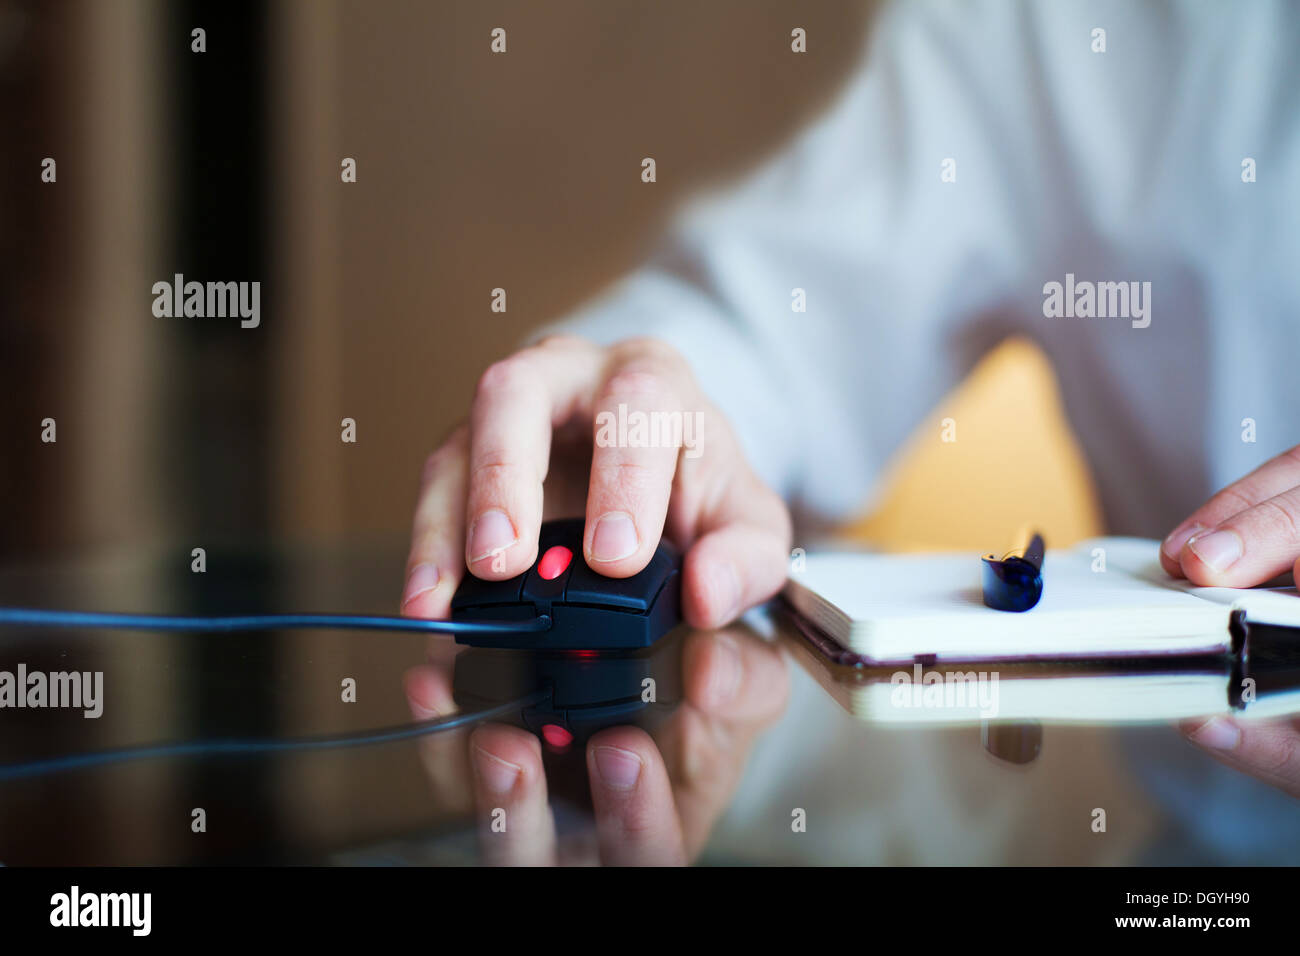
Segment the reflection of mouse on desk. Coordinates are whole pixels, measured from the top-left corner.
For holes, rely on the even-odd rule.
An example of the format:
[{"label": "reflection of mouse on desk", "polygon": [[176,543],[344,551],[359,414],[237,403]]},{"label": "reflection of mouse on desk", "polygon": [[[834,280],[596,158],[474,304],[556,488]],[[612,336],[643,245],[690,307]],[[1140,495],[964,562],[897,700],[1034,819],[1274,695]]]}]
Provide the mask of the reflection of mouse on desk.
[{"label": "reflection of mouse on desk", "polygon": [[552,622],[548,630],[516,634],[457,634],[457,642],[482,647],[560,650],[629,650],[651,646],[680,621],[681,556],[672,544],[663,540],[645,569],[629,578],[609,578],[592,571],[582,556],[583,518],[548,521],[541,528],[537,563],[522,575],[504,581],[485,581],[466,574],[451,603],[453,622],[529,620],[546,614]]},{"label": "reflection of mouse on desk", "polygon": [[674,712],[682,699],[682,651],[684,631],[657,643],[652,649],[618,654],[561,651],[556,653],[491,649],[470,649],[456,656],[452,691],[458,707],[467,712],[487,710],[545,689],[550,692],[546,700],[519,708],[519,712],[496,719],[524,727],[541,737],[550,753],[562,753],[574,742],[580,748],[594,733],[612,726],[636,725],[650,732]]}]

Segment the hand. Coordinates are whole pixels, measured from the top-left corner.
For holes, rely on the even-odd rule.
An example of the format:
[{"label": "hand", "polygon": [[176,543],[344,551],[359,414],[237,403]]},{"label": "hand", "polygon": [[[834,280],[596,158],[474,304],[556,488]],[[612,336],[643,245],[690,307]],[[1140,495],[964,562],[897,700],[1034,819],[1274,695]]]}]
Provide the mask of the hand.
[{"label": "hand", "polygon": [[1300,798],[1300,716],[1271,720],[1238,720],[1232,717],[1219,716],[1205,720],[1185,722],[1181,728],[1191,741],[1212,754],[1223,763],[1272,785],[1295,797]]},{"label": "hand", "polygon": [[1235,483],[1220,491],[1172,531],[1162,544],[1161,563],[1170,574],[1203,586],[1248,587],[1262,584],[1300,564],[1300,462],[1300,445],[1269,461]]},{"label": "hand", "polygon": [[[1237,482],[1220,491],[1173,530],[1162,544],[1161,561],[1168,573],[1205,586],[1250,587],[1269,581],[1286,571],[1300,571],[1300,446],[1271,460]],[[1189,739],[1228,765],[1300,797],[1300,718],[1261,721],[1221,716],[1183,723],[1181,728]]]},{"label": "hand", "polygon": [[[477,577],[494,581],[520,575],[536,561],[542,518],[585,512],[584,555],[591,568],[616,579],[631,576],[646,567],[664,533],[684,550],[682,605],[686,620],[697,627],[718,627],[775,593],[784,582],[791,535],[790,519],[784,504],[748,467],[730,427],[700,393],[684,360],[667,345],[652,339],[630,340],[605,349],[573,337],[554,337],[491,365],[479,382],[469,417],[427,461],[416,511],[401,613],[419,617],[446,617],[453,594],[467,566]],[[681,413],[700,425],[688,455],[679,447],[618,447],[597,440],[601,412],[617,416],[621,404],[627,411]]]},{"label": "hand", "polygon": [[[760,731],[783,712],[790,689],[785,661],[777,649],[741,627],[725,631],[689,633],[681,650],[684,701],[654,736],[632,726],[610,728],[591,736],[585,754],[594,815],[594,842],[583,832],[564,842],[557,838],[539,740],[531,732],[501,724],[481,724],[466,741],[458,735],[437,735],[421,740],[423,763],[439,806],[462,813],[472,807],[478,821],[484,862],[509,865],[583,864],[597,862],[614,865],[677,865],[695,859],[738,783],[747,757]],[[417,720],[453,714],[451,644],[435,645],[432,662],[409,670],[405,683],[409,704]],[[505,811],[505,832],[491,829],[495,813]]]}]

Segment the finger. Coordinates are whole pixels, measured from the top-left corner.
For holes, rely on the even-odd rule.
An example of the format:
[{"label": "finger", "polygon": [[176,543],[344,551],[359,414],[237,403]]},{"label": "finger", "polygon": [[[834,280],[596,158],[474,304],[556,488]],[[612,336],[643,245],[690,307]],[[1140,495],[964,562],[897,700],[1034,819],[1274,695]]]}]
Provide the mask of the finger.
[{"label": "finger", "polygon": [[1189,739],[1227,765],[1265,781],[1300,799],[1300,723],[1294,720],[1257,721],[1240,721],[1224,715],[1205,720],[1185,722],[1180,728]]},{"label": "finger", "polygon": [[421,482],[421,489],[413,522],[412,541],[407,563],[401,613],[406,616],[426,618],[443,618],[449,613],[451,599],[464,572],[461,542],[464,537],[464,504],[467,479],[468,429],[461,425],[426,461]]},{"label": "finger", "polygon": [[734,723],[710,717],[691,706],[678,708],[673,719],[654,736],[672,781],[673,795],[688,860],[693,859],[703,848],[717,820],[726,808],[742,776],[749,754],[761,728],[756,723]]},{"label": "finger", "polygon": [[670,348],[654,342],[636,341],[619,348],[612,359],[593,402],[594,447],[586,510],[584,554],[588,564],[599,573],[614,577],[626,577],[641,571],[652,557],[662,534],[682,439],[691,440],[700,411],[686,365]]},{"label": "finger", "polygon": [[1263,583],[1291,569],[1300,554],[1300,487],[1294,487],[1222,521],[1213,530],[1193,536],[1182,551],[1180,562],[1184,575],[1194,583],[1203,586],[1248,587]]},{"label": "finger", "polygon": [[588,742],[587,759],[601,860],[608,865],[683,865],[688,861],[667,771],[655,744],[642,729],[626,726],[603,730]]},{"label": "finger", "polygon": [[689,635],[682,655],[687,706],[680,708],[662,735],[655,736],[669,770],[687,851],[691,859],[703,848],[716,821],[727,806],[741,778],[754,741],[763,727],[776,719],[784,709],[789,693],[789,679],[785,659],[776,648],[750,634],[738,631],[699,632]]},{"label": "finger", "polygon": [[404,676],[404,687],[410,711],[416,720],[429,720],[452,715],[459,711],[454,699],[450,671],[436,665],[424,664],[409,669]]},{"label": "finger", "polygon": [[[456,733],[437,733],[420,737],[417,742],[419,757],[429,784],[433,805],[458,816],[468,813],[473,808],[467,783],[472,778],[463,735]],[[449,670],[425,664],[410,669],[404,676],[404,687],[410,711],[414,719],[422,721],[453,715],[458,710],[453,697]]]},{"label": "finger", "polygon": [[736,723],[767,724],[781,715],[788,701],[790,682],[785,659],[775,647],[749,634],[736,630],[698,631],[688,635],[683,651],[683,669],[686,699],[696,709],[713,719]]},{"label": "finger", "polygon": [[469,741],[469,751],[474,773],[474,791],[480,819],[480,845],[485,861],[490,865],[540,866],[554,864],[556,840],[554,822],[548,805],[546,781],[538,738],[523,729],[499,724],[484,724],[474,730]]},{"label": "finger", "polygon": [[1227,519],[1237,514],[1300,484],[1300,445],[1265,463],[1243,478],[1221,490],[1174,529],[1162,543],[1160,558],[1165,570],[1176,577],[1182,577],[1181,554],[1192,537],[1214,528]]},{"label": "finger", "polygon": [[491,366],[481,377],[470,414],[469,469],[464,562],[476,576],[497,581],[524,573],[536,559],[538,535],[543,513],[543,482],[548,470],[552,427],[562,423],[591,392],[600,368],[599,350],[578,339],[555,339],[523,350]]},{"label": "finger", "polygon": [[732,621],[747,608],[766,600],[779,591],[786,579],[786,564],[791,538],[789,517],[781,500],[750,473],[733,484],[733,489],[716,511],[706,514],[700,525],[702,535],[691,547],[684,560],[682,600],[684,617],[693,626],[704,628],[720,627]]}]

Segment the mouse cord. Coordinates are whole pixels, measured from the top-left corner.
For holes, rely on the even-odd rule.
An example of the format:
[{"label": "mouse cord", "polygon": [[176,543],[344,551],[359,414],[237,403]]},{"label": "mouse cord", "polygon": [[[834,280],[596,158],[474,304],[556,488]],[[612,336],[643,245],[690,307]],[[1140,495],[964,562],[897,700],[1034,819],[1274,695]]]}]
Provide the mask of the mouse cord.
[{"label": "mouse cord", "polygon": [[548,688],[485,710],[359,732],[278,738],[222,738],[167,742],[66,755],[0,765],[0,782],[136,760],[213,756],[242,756],[271,753],[337,749],[387,743],[428,736],[487,720],[509,716],[524,708],[539,705],[550,698],[552,690]]},{"label": "mouse cord", "polygon": [[[65,611],[23,608],[0,608],[0,625],[186,632],[227,632],[305,628],[328,629],[361,629],[443,634],[524,634],[548,631],[552,622],[547,615],[521,621],[448,621],[373,615],[326,614],[266,614],[222,616],[162,615]],[[542,691],[489,710],[385,728],[361,733],[289,738],[189,740],[61,756],[0,766],[0,781],[134,760],[189,756],[236,755],[328,749],[383,743],[428,735],[500,716],[542,702],[550,691]]]},{"label": "mouse cord", "polygon": [[361,629],[446,634],[482,635],[539,633],[551,629],[551,618],[546,615],[515,621],[451,621],[376,615],[332,614],[260,614],[213,616],[181,615],[153,615],[122,613],[66,611],[28,608],[0,608],[0,625],[194,632],[294,629]]}]

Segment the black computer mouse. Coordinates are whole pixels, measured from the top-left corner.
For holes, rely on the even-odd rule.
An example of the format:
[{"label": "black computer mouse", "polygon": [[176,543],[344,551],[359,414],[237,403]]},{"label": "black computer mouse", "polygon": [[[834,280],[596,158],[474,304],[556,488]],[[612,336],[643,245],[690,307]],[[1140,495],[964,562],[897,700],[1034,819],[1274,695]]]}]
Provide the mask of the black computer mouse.
[{"label": "black computer mouse", "polygon": [[561,650],[628,650],[649,647],[680,622],[681,557],[677,549],[664,539],[643,571],[628,578],[608,578],[592,570],[583,559],[583,518],[547,521],[541,528],[537,563],[522,575],[504,581],[485,581],[466,573],[451,602],[451,619],[457,622],[529,620],[546,614],[552,625],[544,631],[513,634],[458,634],[456,642],[479,647]]},{"label": "black computer mouse", "polygon": [[481,711],[524,698],[541,689],[548,692],[544,699],[522,706],[517,712],[493,718],[525,728],[541,737],[551,751],[563,751],[572,743],[582,746],[596,732],[613,726],[634,725],[651,732],[675,712],[682,699],[682,651],[687,630],[682,629],[647,648],[623,653],[556,652],[471,648],[455,657],[453,684],[454,699],[463,712]]}]

